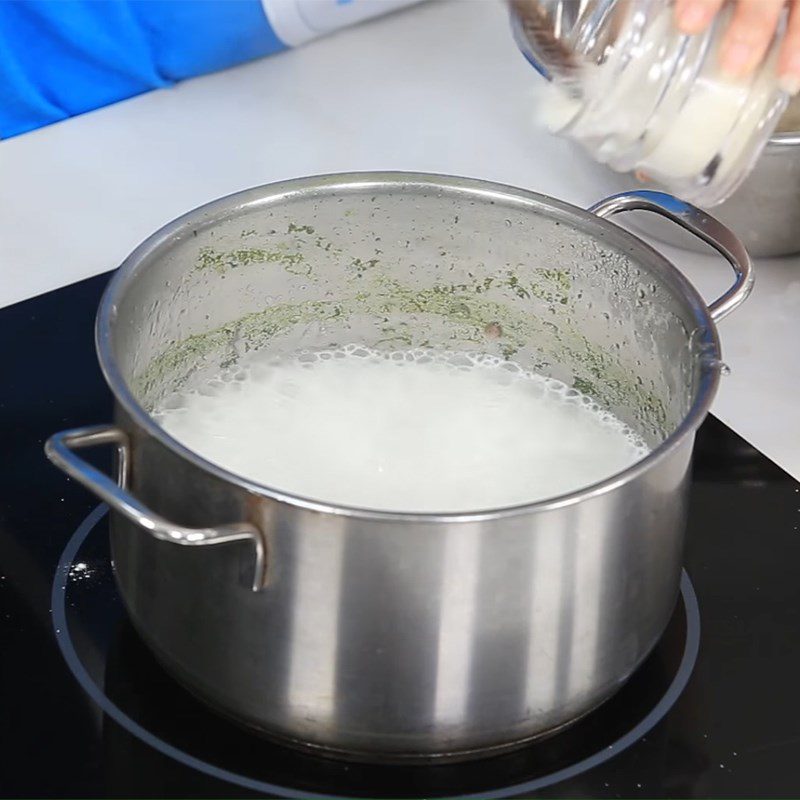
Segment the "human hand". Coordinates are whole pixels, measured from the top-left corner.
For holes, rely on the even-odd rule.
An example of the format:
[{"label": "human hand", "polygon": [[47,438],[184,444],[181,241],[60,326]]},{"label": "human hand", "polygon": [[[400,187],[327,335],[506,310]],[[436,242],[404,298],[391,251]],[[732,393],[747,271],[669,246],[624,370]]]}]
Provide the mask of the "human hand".
[{"label": "human hand", "polygon": [[[723,72],[733,78],[746,77],[760,64],[769,47],[785,6],[789,6],[789,16],[788,25],[779,56],[778,71],[781,88],[793,95],[800,93],[800,0],[736,0],[733,18],[721,44],[720,63]],[[724,4],[725,0],[677,0],[675,8],[676,21],[680,30],[687,34],[697,34],[705,30]]]}]

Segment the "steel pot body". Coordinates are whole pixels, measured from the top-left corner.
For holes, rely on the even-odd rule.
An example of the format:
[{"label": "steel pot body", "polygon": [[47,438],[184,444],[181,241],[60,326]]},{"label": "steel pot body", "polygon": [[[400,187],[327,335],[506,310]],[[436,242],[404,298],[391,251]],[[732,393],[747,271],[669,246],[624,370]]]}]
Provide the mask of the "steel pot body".
[{"label": "steel pot body", "polygon": [[[670,617],[679,589],[688,472],[694,435],[716,390],[721,356],[714,321],[745,298],[752,280],[747,255],[722,227],[670,197],[645,193],[612,199],[595,209],[602,216],[633,208],[658,211],[715,243],[737,272],[736,285],[709,310],[677,270],[644,243],[600,217],[520,189],[440,176],[369,173],[308,179],[255,189],[196,210],[154,235],[130,256],[110,284],[98,315],[97,340],[101,364],[118,404],[116,424],[58,434],[47,443],[50,458],[112,505],[112,550],[119,588],[137,629],[170,671],[217,709],[272,736],[346,756],[389,760],[459,757],[493,752],[558,729],[600,704],[620,686],[653,647]],[[404,514],[341,507],[250,482],[207,462],[167,436],[148,413],[169,390],[229,367],[250,347],[269,347],[277,353],[349,342],[387,348],[425,346],[496,352],[588,391],[641,433],[654,448],[646,460],[598,485],[553,500],[507,509],[479,509],[474,513]],[[76,448],[113,443],[121,455],[116,483],[77,457]]]}]

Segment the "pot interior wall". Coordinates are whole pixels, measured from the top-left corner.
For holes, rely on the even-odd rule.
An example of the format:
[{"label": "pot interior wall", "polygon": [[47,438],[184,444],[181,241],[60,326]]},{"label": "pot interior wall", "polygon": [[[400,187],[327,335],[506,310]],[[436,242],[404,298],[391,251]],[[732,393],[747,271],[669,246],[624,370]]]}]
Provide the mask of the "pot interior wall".
[{"label": "pot interior wall", "polygon": [[138,264],[122,294],[112,329],[113,353],[138,402],[150,411],[175,389],[195,385],[219,369],[235,369],[238,358],[256,347],[278,354],[357,343],[384,350],[427,348],[485,352],[505,357],[590,394],[655,446],[683,420],[698,390],[702,370],[691,343],[697,316],[652,252],[624,234],[527,195],[506,194],[470,186],[391,181],[351,183],[322,178],[312,188],[280,192],[265,187],[241,202],[193,213]]}]

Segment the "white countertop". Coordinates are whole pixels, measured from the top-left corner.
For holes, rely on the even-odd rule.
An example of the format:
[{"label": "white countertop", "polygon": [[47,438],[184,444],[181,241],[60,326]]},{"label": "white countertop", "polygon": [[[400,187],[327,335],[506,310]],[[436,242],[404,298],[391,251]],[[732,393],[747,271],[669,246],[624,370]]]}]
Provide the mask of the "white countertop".
[{"label": "white countertop", "polygon": [[[155,92],[0,143],[0,307],[115,267],[140,240],[169,220],[202,203],[249,186],[302,175],[350,170],[391,169],[452,173],[518,185],[586,206],[603,193],[570,155],[566,144],[536,130],[528,100],[537,77],[514,48],[503,9],[491,0],[423,4],[283,54]],[[757,262],[757,285],[750,299],[719,326],[726,361],[732,369],[715,402],[714,413],[796,477],[800,479],[800,429],[796,410],[800,393],[800,259],[796,258]],[[710,301],[731,281],[727,266],[718,259],[659,246]]]}]

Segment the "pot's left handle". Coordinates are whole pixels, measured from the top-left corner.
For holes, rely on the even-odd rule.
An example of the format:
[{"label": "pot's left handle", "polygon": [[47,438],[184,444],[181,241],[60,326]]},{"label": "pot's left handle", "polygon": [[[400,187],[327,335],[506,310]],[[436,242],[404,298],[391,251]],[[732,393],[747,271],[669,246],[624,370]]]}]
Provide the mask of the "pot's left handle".
[{"label": "pot's left handle", "polygon": [[753,267],[749,255],[738,237],[726,226],[703,210],[663,192],[642,190],[623,193],[608,198],[587,209],[601,218],[607,218],[626,211],[643,210],[665,217],[707,243],[728,261],[735,273],[735,282],[723,295],[709,305],[709,312],[715,323],[737,308],[749,295],[754,283]]},{"label": "pot's left handle", "polygon": [[[254,592],[264,588],[266,581],[265,539],[257,527],[248,523],[236,523],[213,528],[190,528],[172,523],[154,512],[132,495],[126,488],[130,461],[130,448],[128,436],[122,429],[112,425],[100,425],[59,432],[50,437],[45,444],[45,452],[50,461],[96,495],[114,510],[158,539],[185,546],[207,546],[245,540],[252,542],[255,553]],[[114,480],[78,456],[74,450],[105,445],[115,445],[118,455],[118,481]]]}]

